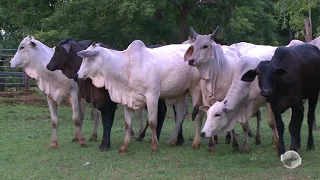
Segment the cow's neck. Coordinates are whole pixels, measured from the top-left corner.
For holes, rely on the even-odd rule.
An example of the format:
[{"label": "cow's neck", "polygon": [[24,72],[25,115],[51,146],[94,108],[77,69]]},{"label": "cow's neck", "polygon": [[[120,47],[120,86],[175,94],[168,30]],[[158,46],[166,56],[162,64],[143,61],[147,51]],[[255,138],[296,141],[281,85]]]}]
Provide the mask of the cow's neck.
[{"label": "cow's neck", "polygon": [[209,71],[209,79],[205,81],[207,85],[212,86],[210,87],[206,87],[208,88],[213,91],[212,92],[212,97],[211,97],[213,101],[221,101],[225,97],[226,93],[228,90],[232,81],[234,74],[234,68],[225,55],[222,49],[221,45],[216,44],[214,49],[212,58],[209,62],[211,63],[207,66],[210,68]]}]

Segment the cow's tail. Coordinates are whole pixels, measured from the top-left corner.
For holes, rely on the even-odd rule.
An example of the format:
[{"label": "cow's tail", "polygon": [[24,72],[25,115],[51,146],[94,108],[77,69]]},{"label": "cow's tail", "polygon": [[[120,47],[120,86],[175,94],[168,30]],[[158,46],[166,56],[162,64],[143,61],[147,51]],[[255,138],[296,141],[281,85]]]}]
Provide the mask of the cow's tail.
[{"label": "cow's tail", "polygon": [[194,121],[199,111],[199,105],[197,105],[193,108],[192,115],[192,121]]}]

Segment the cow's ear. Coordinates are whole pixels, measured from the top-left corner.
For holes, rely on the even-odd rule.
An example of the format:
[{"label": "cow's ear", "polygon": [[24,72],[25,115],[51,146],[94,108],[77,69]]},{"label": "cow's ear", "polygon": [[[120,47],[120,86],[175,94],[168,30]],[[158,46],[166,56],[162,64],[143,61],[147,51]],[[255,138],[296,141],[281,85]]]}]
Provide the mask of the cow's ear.
[{"label": "cow's ear", "polygon": [[185,53],[184,57],[184,61],[188,61],[188,60],[192,55],[194,51],[194,48],[192,44],[187,50]]},{"label": "cow's ear", "polygon": [[68,54],[69,53],[71,48],[71,45],[69,44],[65,44],[61,46],[65,49],[65,50]]},{"label": "cow's ear", "polygon": [[82,46],[86,47],[86,48],[90,46],[93,42],[92,40],[85,40],[77,42]]},{"label": "cow's ear", "polygon": [[251,82],[255,79],[256,75],[257,75],[256,70],[251,70],[247,71],[242,77],[241,80],[247,82]]},{"label": "cow's ear", "polygon": [[277,75],[281,76],[285,75],[288,71],[285,69],[281,67],[277,67],[276,70]]},{"label": "cow's ear", "polygon": [[37,44],[33,41],[30,41],[30,45],[33,47],[37,46],[35,45]]},{"label": "cow's ear", "polygon": [[98,53],[98,51],[96,50],[82,50],[81,52],[80,50],[77,54],[78,56],[83,57],[93,57],[97,55]]},{"label": "cow's ear", "polygon": [[199,109],[205,112],[207,112],[208,111],[210,107],[208,106],[203,105],[205,106],[200,106]]}]

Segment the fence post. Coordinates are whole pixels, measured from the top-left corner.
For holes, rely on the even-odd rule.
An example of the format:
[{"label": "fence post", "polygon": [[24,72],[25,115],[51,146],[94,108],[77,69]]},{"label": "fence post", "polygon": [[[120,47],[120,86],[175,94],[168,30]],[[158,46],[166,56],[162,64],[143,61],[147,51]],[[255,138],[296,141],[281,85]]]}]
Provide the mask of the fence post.
[{"label": "fence post", "polygon": [[30,80],[29,82],[29,77],[24,71],[24,82],[25,90],[29,90],[29,86]]},{"label": "fence post", "polygon": [[[0,83],[3,83],[1,84],[0,85],[0,92],[5,90],[5,79],[0,77]],[[2,62],[0,62],[0,66],[3,66],[4,63]],[[2,67],[1,69],[0,67],[0,71],[3,71]]]}]

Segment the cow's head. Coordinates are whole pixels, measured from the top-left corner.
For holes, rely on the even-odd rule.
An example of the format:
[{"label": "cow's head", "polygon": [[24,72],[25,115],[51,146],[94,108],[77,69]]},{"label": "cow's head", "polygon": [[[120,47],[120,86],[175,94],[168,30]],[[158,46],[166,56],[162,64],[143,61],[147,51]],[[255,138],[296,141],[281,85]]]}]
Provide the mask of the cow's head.
[{"label": "cow's head", "polygon": [[85,50],[79,51],[77,54],[78,56],[83,57],[83,61],[78,72],[77,73],[77,77],[81,79],[84,79],[88,77],[92,78],[97,76],[101,69],[101,68],[103,65],[102,57],[100,55],[100,51],[102,47],[101,48],[99,44],[94,44],[90,46]]},{"label": "cow's head", "polygon": [[27,36],[27,37],[23,39],[19,45],[18,49],[13,58],[10,62],[10,67],[14,68],[16,67],[20,67],[24,68],[28,66],[32,60],[38,59],[38,55],[37,51],[39,48],[38,41],[33,38],[35,37],[31,36]]},{"label": "cow's head", "polygon": [[286,76],[287,72],[286,68],[278,67],[274,66],[271,61],[261,61],[258,65],[256,69],[253,69],[248,71],[242,76],[241,80],[247,82],[251,82],[256,78],[254,77],[258,76],[259,87],[261,90],[261,96],[268,97],[270,97],[273,93],[276,87],[276,85],[277,81],[281,80]]},{"label": "cow's head", "polygon": [[230,122],[230,118],[228,118],[228,114],[230,110],[227,104],[227,100],[222,102],[218,102],[214,103],[212,107],[206,106],[202,106],[201,105],[200,110],[207,112],[207,119],[203,128],[201,132],[201,136],[204,137],[210,137],[213,135],[220,135],[224,134],[231,129],[232,130],[237,122],[236,123],[232,123]]},{"label": "cow's head", "polygon": [[57,70],[61,70],[67,77],[71,79],[75,79],[76,78],[76,74],[80,67],[82,61],[81,57],[77,56],[78,51],[86,49],[92,42],[92,40],[86,40],[77,42],[73,40],[70,38],[65,38],[60,42],[56,45],[54,54],[47,66],[46,66],[48,70],[53,71]]},{"label": "cow's head", "polygon": [[212,55],[212,41],[214,40],[219,29],[219,25],[212,34],[208,35],[199,35],[195,32],[193,28],[190,28],[190,38],[191,36],[194,40],[195,38],[195,42],[189,47],[184,56],[184,61],[188,61],[188,64],[191,66],[199,66],[199,64],[208,60]]}]

